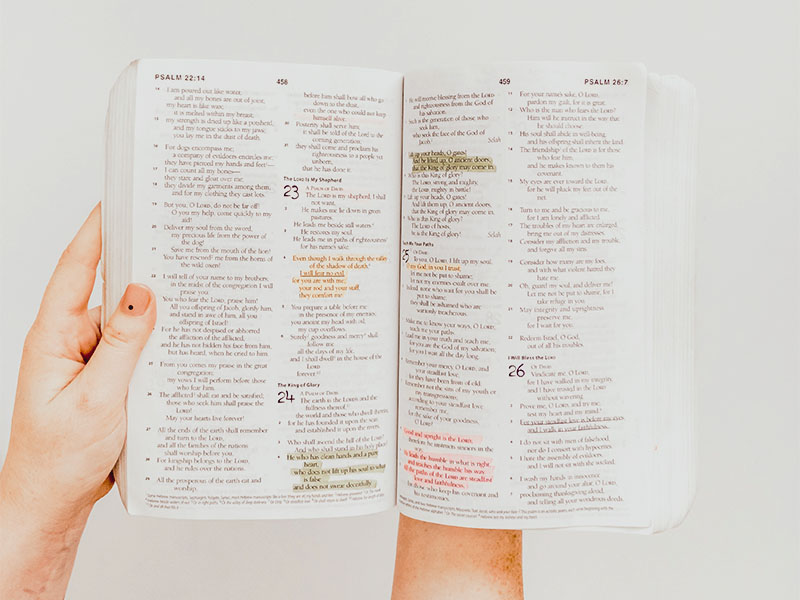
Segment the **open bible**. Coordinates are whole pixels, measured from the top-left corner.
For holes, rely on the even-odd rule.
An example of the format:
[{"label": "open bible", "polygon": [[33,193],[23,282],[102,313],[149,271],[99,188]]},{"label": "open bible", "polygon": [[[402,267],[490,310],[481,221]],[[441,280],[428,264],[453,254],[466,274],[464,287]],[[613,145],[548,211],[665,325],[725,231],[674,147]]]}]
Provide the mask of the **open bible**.
[{"label": "open bible", "polygon": [[124,504],[131,514],[184,518],[298,518],[367,514],[395,506],[413,518],[449,525],[486,528],[599,528],[648,533],[679,524],[694,494],[693,343],[693,232],[696,120],[695,89],[679,77],[648,74],[641,65],[622,63],[518,63],[430,69],[404,74],[360,68],[195,60],[140,60],[125,69],[111,92],[106,128],[107,175],[103,215],[104,323],[130,281],[147,283],[158,298],[158,320],[129,386],[127,443],[114,472]]}]

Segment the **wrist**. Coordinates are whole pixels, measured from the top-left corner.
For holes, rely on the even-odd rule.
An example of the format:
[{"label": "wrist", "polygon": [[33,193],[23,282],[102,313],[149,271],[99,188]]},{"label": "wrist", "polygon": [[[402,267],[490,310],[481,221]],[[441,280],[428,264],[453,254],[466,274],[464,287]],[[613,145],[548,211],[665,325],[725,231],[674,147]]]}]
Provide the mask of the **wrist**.
[{"label": "wrist", "polygon": [[92,506],[77,506],[55,505],[47,498],[32,498],[30,493],[14,479],[12,469],[7,469],[8,463],[0,472],[0,529],[3,533],[0,543],[0,563],[3,567],[0,583],[0,597],[14,598],[18,597],[63,598],[82,534]]},{"label": "wrist", "polygon": [[415,520],[400,514],[392,600],[422,600],[433,598],[440,600],[484,600],[500,598],[522,600],[522,540],[520,531],[476,529],[446,526]]},{"label": "wrist", "polygon": [[[0,472],[0,512],[17,521],[28,523],[37,523],[52,531],[65,531],[69,529],[82,528],[94,504],[94,499],[77,499],[67,492],[67,486],[55,484],[54,479],[41,469],[27,467],[15,459],[13,451],[10,451]],[[34,480],[28,475],[36,474]]]}]

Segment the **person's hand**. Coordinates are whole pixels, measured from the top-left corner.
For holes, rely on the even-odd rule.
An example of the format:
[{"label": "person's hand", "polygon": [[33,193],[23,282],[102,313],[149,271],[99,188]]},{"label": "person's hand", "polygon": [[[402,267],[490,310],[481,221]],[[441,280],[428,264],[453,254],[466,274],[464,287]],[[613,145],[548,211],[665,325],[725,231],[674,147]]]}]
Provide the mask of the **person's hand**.
[{"label": "person's hand", "polygon": [[0,528],[3,532],[0,548],[0,564],[4,564],[0,588],[0,598],[23,597],[19,583],[29,587],[34,597],[63,597],[80,534],[93,504],[114,486],[110,473],[119,455],[126,436],[126,395],[129,381],[141,351],[154,326],[156,317],[156,299],[148,287],[131,284],[100,335],[100,307],[89,310],[87,304],[94,285],[101,248],[100,209],[98,204],[62,255],[47,287],[37,316],[26,338],[23,349],[7,457],[0,475]]},{"label": "person's hand", "polygon": [[416,520],[400,513],[398,526],[397,547],[391,600],[523,600],[522,533],[518,530],[477,529],[447,526]]}]

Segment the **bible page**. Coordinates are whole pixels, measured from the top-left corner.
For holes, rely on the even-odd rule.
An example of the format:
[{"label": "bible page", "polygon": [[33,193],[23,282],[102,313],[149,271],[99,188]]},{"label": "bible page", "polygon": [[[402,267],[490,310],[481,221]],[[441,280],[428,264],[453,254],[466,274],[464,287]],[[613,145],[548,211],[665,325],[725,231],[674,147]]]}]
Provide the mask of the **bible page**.
[{"label": "bible page", "polygon": [[451,525],[493,528],[524,528],[608,526],[641,527],[650,523],[650,472],[653,438],[650,399],[646,397],[643,160],[645,72],[633,64],[518,63],[503,65],[427,70],[405,75],[398,441],[398,502],[401,512],[415,518]]},{"label": "bible page", "polygon": [[216,61],[146,60],[138,64],[132,236],[132,280],[150,284],[158,299],[158,323],[141,357],[129,390],[127,458],[128,508],[131,513],[189,518],[283,518],[352,515],[384,510],[395,504],[399,208],[402,75],[370,69]]}]

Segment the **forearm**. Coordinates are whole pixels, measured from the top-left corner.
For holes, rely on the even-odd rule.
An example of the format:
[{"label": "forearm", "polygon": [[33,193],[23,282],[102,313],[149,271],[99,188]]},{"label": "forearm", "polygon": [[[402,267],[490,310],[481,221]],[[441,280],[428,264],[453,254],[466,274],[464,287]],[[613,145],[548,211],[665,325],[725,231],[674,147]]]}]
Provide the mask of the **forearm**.
[{"label": "forearm", "polygon": [[485,530],[443,526],[419,521],[400,515],[392,600],[495,600],[500,599],[523,600],[521,553],[522,539],[520,530]]},{"label": "forearm", "polygon": [[5,473],[0,472],[0,566],[0,598],[11,600],[24,599],[63,599],[67,587],[79,544],[91,507],[60,515],[43,515],[32,502],[25,501],[14,493],[14,486]]}]

